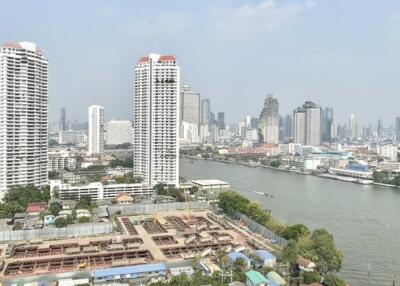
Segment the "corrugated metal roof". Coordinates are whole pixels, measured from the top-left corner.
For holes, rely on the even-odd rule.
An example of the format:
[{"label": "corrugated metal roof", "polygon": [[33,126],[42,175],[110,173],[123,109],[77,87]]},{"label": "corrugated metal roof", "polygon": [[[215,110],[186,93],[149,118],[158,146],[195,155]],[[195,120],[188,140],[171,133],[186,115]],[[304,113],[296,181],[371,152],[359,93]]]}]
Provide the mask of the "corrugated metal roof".
[{"label": "corrugated metal roof", "polygon": [[261,273],[257,271],[252,270],[247,272],[246,271],[246,276],[250,281],[253,285],[266,284],[270,282],[267,278],[264,277]]},{"label": "corrugated metal roof", "polygon": [[253,253],[257,255],[257,256],[265,261],[266,260],[275,260],[276,258],[273,254],[265,250],[258,250]]},{"label": "corrugated metal roof", "polygon": [[232,252],[228,254],[228,258],[232,261],[236,261],[237,259],[241,258],[248,262],[251,260],[244,254],[239,252]]},{"label": "corrugated metal roof", "polygon": [[134,266],[120,267],[103,269],[94,271],[93,273],[93,277],[95,278],[99,278],[113,276],[131,274],[136,274],[150,272],[157,272],[166,271],[166,269],[165,265],[161,263],[156,263],[158,264],[147,264]]}]

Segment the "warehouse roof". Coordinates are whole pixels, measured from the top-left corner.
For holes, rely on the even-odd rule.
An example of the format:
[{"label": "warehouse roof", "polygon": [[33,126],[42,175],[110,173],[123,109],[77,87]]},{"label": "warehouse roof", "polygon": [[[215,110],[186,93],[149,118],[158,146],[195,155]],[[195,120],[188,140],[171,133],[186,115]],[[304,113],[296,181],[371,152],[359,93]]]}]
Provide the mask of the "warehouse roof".
[{"label": "warehouse roof", "polygon": [[156,263],[158,264],[147,264],[134,266],[120,267],[103,269],[94,271],[93,273],[93,277],[96,278],[106,277],[113,276],[131,274],[141,273],[152,272],[157,272],[166,271],[166,269],[165,265],[161,263]]}]

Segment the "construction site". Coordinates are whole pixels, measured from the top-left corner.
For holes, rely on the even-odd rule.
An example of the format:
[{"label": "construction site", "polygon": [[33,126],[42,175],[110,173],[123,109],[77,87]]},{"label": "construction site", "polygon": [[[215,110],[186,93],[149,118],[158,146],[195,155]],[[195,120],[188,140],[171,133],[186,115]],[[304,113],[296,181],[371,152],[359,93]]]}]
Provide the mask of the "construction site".
[{"label": "construction site", "polygon": [[259,248],[271,249],[265,240],[210,211],[182,211],[159,212],[145,215],[115,216],[114,221],[116,232],[112,235],[86,237],[63,240],[29,241],[0,245],[1,278],[9,278],[53,273],[68,272],[115,267],[120,266],[145,264],[155,262],[161,262],[165,263],[198,257],[215,257],[218,251],[234,251],[251,250]]}]

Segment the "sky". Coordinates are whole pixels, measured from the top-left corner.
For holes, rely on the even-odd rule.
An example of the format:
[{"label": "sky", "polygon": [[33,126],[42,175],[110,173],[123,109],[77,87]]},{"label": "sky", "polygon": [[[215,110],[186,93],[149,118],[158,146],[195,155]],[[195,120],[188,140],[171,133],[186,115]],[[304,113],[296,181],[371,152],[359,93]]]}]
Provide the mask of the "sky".
[{"label": "sky", "polygon": [[142,1],[123,0],[115,1],[91,0],[79,1],[53,0],[21,1],[3,1],[0,11],[0,42],[33,41],[43,50],[50,63],[49,94],[49,110],[50,120],[58,120],[61,106],[66,108],[68,120],[87,121],[87,107],[92,104],[102,104],[105,108],[106,119],[133,119],[133,72],[137,59],[152,52],[175,55],[181,70],[181,83],[189,85],[203,97],[211,99],[211,107],[214,112],[224,111],[227,122],[234,123],[249,115],[259,116],[266,94],[272,93],[280,101],[280,114],[290,113],[306,100],[311,100],[324,107],[331,106],[335,111],[335,119],[340,122],[347,122],[351,112],[361,124],[375,123],[381,117],[385,125],[393,124],[395,116],[400,116],[400,1],[394,0],[334,0],[270,0],[248,1],[233,0],[217,1],[150,0]]}]

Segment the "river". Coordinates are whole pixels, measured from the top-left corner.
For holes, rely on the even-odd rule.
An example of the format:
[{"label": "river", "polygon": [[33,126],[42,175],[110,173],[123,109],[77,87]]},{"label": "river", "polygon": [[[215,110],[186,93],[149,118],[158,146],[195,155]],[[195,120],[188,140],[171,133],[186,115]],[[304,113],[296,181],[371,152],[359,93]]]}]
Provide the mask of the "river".
[{"label": "river", "polygon": [[[398,277],[396,282],[400,283],[400,190],[370,185],[361,185],[311,176],[258,167],[250,167],[205,160],[196,160],[180,159],[180,177],[187,179],[220,179],[228,182],[234,190],[254,201],[259,201],[263,207],[270,209],[275,217],[288,224],[303,223],[313,229],[318,228],[325,228],[333,234],[337,245],[344,254],[345,258],[340,275],[352,285],[368,286],[368,263],[371,267],[370,286],[377,286],[392,285],[393,273]],[[263,192],[272,194],[274,198],[268,198],[255,192]]]}]

